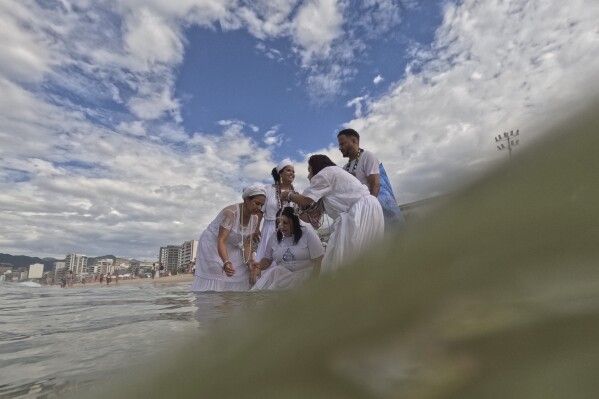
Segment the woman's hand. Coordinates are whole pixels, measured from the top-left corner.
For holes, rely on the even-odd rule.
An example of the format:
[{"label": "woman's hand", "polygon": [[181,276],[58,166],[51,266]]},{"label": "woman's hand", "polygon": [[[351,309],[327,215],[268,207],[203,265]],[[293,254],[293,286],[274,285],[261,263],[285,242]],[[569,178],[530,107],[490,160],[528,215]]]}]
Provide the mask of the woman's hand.
[{"label": "woman's hand", "polygon": [[232,264],[231,262],[226,262],[223,266],[223,270],[228,277],[230,277],[234,275],[235,273],[235,269]]},{"label": "woman's hand", "polygon": [[261,271],[260,263],[254,261],[249,264],[250,275],[249,279],[250,285],[254,285],[256,282],[261,276]]}]

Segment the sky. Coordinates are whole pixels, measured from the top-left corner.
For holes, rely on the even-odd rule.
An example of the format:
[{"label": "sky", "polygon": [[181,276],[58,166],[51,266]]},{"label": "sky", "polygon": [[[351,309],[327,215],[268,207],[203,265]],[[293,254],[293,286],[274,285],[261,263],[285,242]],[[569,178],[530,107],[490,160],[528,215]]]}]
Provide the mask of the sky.
[{"label": "sky", "polygon": [[597,94],[599,63],[599,2],[592,0],[518,0],[303,0],[0,0],[0,253],[62,258],[69,252],[91,256],[112,255],[143,260],[157,259],[160,246],[175,245],[196,238],[225,205],[240,201],[241,188],[253,182],[271,183],[270,170],[286,156],[295,161],[297,189],[308,187],[306,158],[313,153],[327,154],[340,165],[346,163],[337,149],[336,133],[347,126],[361,133],[361,146],[375,153],[385,166],[400,205],[450,192],[509,159],[506,152],[497,150],[493,137],[502,132],[519,129],[521,145],[514,150],[515,155],[543,139],[544,127],[568,114]]}]

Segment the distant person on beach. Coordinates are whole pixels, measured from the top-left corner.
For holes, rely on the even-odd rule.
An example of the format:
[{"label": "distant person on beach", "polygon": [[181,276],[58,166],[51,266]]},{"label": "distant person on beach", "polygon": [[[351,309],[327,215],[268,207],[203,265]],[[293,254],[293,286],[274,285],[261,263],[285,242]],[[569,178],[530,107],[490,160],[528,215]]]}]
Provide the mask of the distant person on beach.
[{"label": "distant person on beach", "polygon": [[325,155],[317,154],[311,156],[308,161],[308,177],[311,185],[301,194],[289,191],[283,199],[293,201],[305,210],[304,215],[308,217],[314,226],[313,215],[323,211],[333,220],[326,252],[322,262],[322,271],[329,271],[334,270],[361,251],[382,237],[384,229],[384,219],[381,206],[377,199],[369,192],[368,188],[337,165]]},{"label": "distant person on beach", "polygon": [[106,278],[106,282],[107,286],[111,283],[112,279],[112,276],[108,273],[107,272]]},{"label": "distant person on beach", "polygon": [[250,265],[250,284],[253,285],[252,290],[281,290],[290,289],[301,284],[311,278],[319,276],[321,263],[324,253],[324,248],[316,232],[310,226],[302,226],[298,217],[293,207],[285,207],[278,213],[279,219],[279,228],[268,237],[262,237],[266,243],[264,256]]},{"label": "distant person on beach", "polygon": [[294,165],[290,159],[283,159],[271,172],[275,184],[266,186],[266,203],[262,210],[264,220],[261,231],[261,240],[256,252],[256,259],[263,259],[266,250],[267,239],[276,232],[276,215],[287,203],[281,199],[281,195],[290,190],[294,190],[293,183],[295,175]]},{"label": "distant person on beach", "polygon": [[195,276],[191,291],[249,291],[249,266],[252,261],[252,237],[257,228],[259,220],[258,215],[266,201],[266,191],[263,185],[255,184],[244,188],[242,195],[242,202],[230,205],[221,210],[217,216],[204,231],[199,238],[197,253]]},{"label": "distant person on beach", "polygon": [[345,157],[350,159],[343,168],[354,176],[369,188],[370,193],[378,199],[381,205],[385,219],[385,228],[396,226],[404,221],[401,211],[394,196],[391,185],[385,170],[382,164],[372,152],[362,149],[359,145],[360,137],[357,131],[353,129],[343,129],[337,135],[340,153]]}]

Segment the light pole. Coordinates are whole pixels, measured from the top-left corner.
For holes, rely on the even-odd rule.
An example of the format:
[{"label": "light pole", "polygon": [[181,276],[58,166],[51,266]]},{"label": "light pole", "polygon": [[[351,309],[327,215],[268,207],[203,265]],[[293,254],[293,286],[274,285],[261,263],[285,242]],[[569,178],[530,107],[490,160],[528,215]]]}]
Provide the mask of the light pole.
[{"label": "light pole", "polygon": [[[519,145],[519,139],[515,139],[516,136],[519,136],[519,129],[515,133],[511,129],[510,133],[504,132],[503,135],[498,135],[495,139],[499,151],[508,149],[510,161],[512,157],[512,147]],[[507,147],[503,142],[503,141],[507,142]]]}]

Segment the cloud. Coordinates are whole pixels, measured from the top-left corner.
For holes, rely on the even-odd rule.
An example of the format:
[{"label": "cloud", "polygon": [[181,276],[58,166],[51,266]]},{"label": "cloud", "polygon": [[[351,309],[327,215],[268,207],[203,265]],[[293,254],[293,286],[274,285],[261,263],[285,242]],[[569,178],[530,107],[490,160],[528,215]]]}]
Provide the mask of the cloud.
[{"label": "cloud", "polygon": [[282,134],[278,134],[278,130],[280,129],[280,126],[275,126],[272,128],[264,134],[264,138],[263,140],[264,144],[265,144],[270,147],[273,146],[277,147],[281,145],[283,141],[284,135]]},{"label": "cloud", "polygon": [[[589,89],[588,82],[596,80],[599,69],[599,33],[595,26],[599,11],[599,4],[577,1],[565,7],[561,4],[540,0],[523,3],[516,1],[494,1],[480,2],[466,0],[458,5],[447,3],[443,23],[436,33],[436,39],[424,58],[416,56],[415,63],[406,72],[406,76],[398,82],[383,96],[366,100],[362,116],[357,111],[355,119],[346,124],[361,132],[363,146],[374,151],[384,163],[393,183],[400,202],[407,202],[453,190],[463,178],[475,176],[507,155],[496,151],[493,136],[506,130],[520,128],[522,142],[532,143],[545,123],[561,116],[596,92]],[[362,103],[357,100],[350,105]]]},{"label": "cloud", "polygon": [[384,79],[380,74],[378,75],[373,79],[373,83],[376,85],[377,85],[383,81],[384,81]]}]

